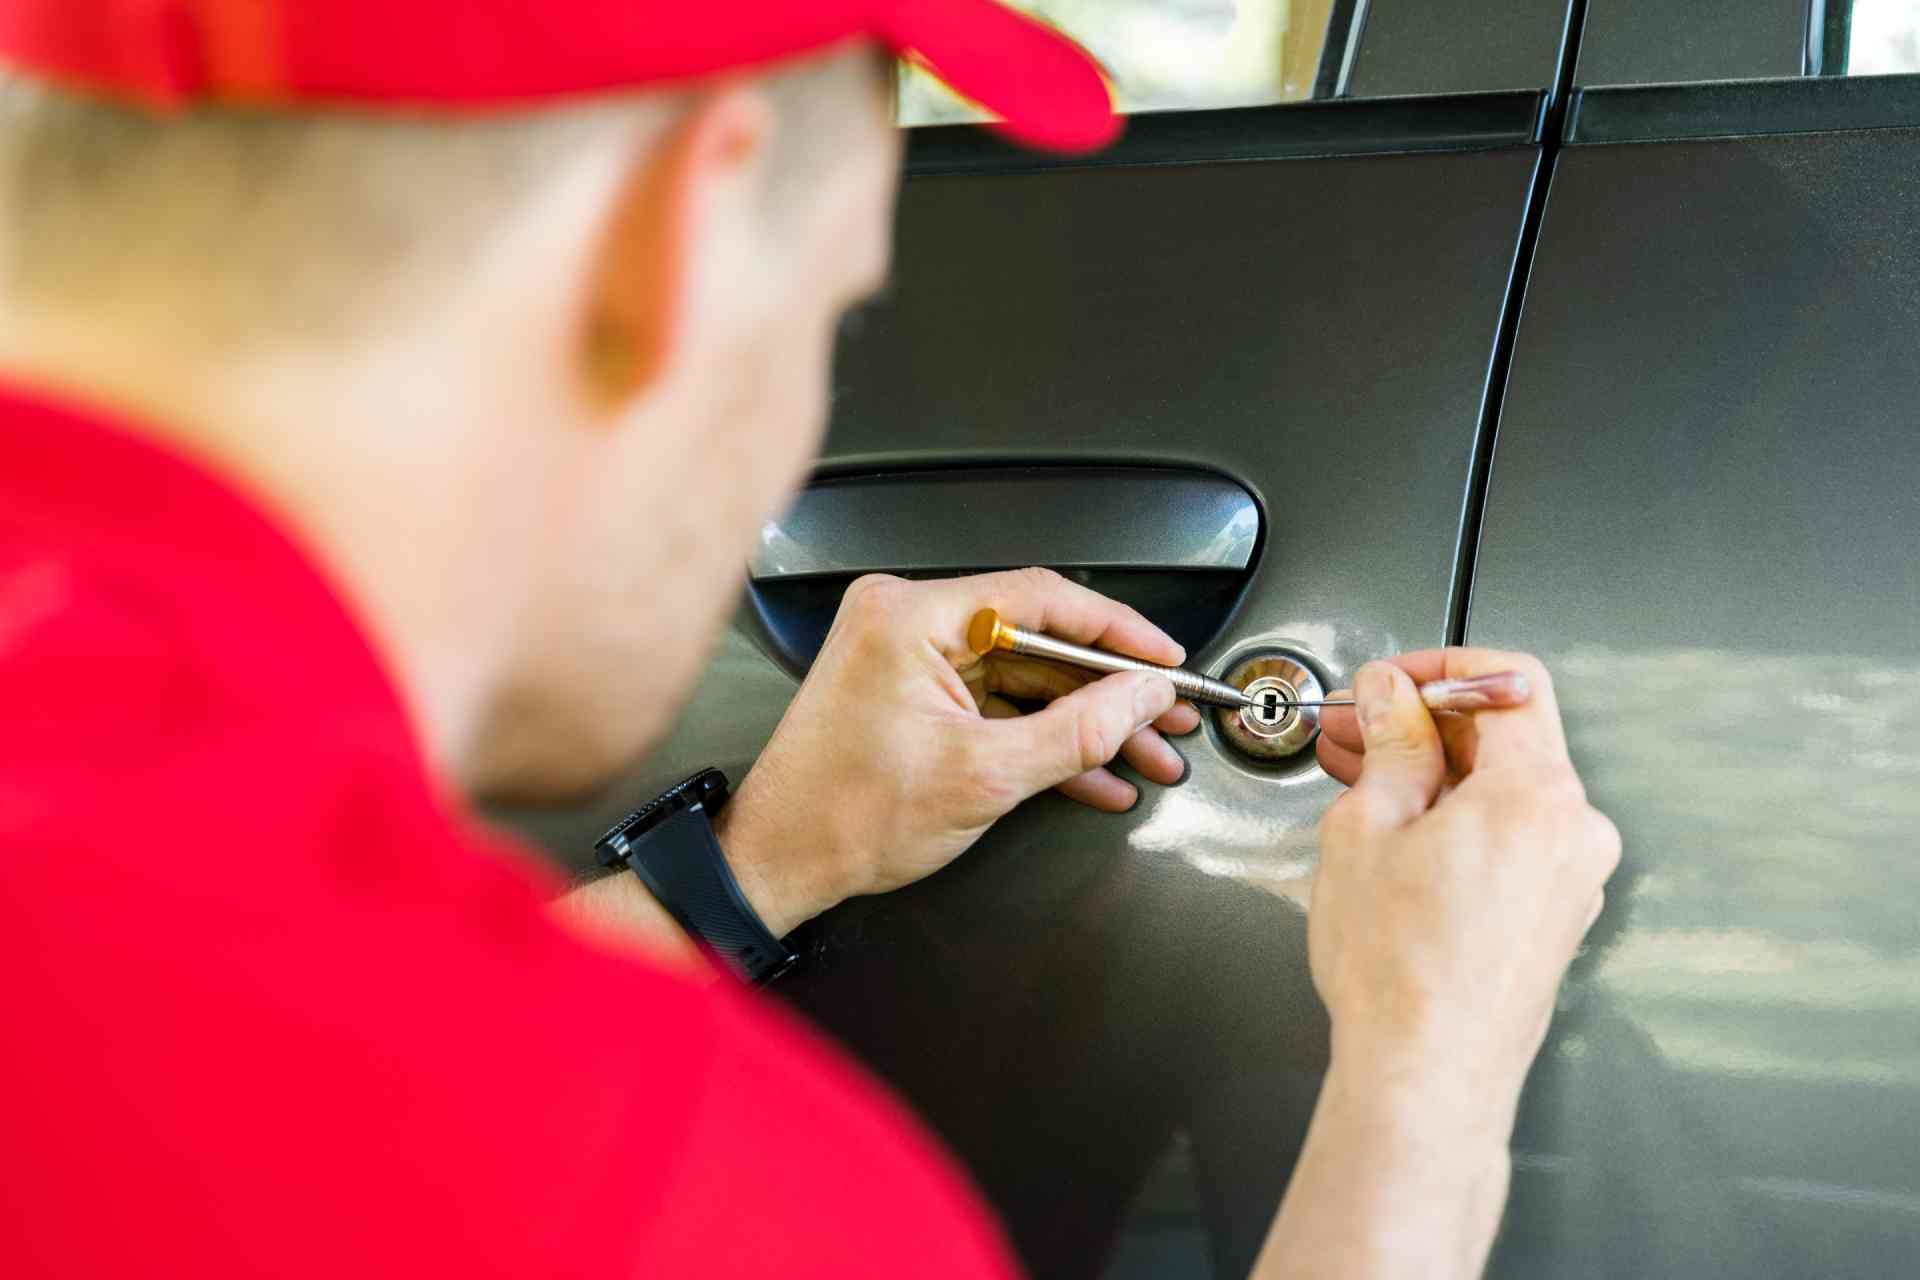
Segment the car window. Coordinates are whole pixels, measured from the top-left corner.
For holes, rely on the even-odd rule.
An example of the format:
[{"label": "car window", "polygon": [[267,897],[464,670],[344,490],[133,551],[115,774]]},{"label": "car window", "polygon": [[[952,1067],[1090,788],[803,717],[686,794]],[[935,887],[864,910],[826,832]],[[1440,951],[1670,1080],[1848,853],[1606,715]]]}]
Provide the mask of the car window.
[{"label": "car window", "polygon": [[1920,73],[1920,0],[1853,0],[1847,43],[1847,73],[1855,75]]},{"label": "car window", "polygon": [[1589,0],[1580,49],[1577,83],[1584,86],[1614,86],[1814,77],[1868,77],[1920,72],[1920,0],[1686,0]]},{"label": "car window", "polygon": [[[1112,81],[1118,108],[1128,113],[1263,105],[1313,98],[1330,27],[1338,10],[1351,10],[1337,0],[1008,0],[1013,5],[1069,33],[1100,60]],[[898,96],[898,121],[909,126],[979,121],[986,115],[913,65],[903,65]]]}]

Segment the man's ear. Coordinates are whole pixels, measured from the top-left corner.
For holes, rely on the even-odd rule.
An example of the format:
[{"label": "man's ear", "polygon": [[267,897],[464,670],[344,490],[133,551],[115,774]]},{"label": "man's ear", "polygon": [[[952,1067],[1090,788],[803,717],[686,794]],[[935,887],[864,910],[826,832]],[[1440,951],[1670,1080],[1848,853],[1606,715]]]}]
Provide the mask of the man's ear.
[{"label": "man's ear", "polygon": [[611,409],[650,389],[668,368],[686,336],[693,263],[700,257],[706,239],[720,231],[712,215],[729,198],[752,197],[759,167],[774,133],[768,98],[750,85],[732,85],[701,96],[662,133],[636,139],[627,176],[619,188],[601,243],[592,260],[581,334],[581,363],[594,403]]}]

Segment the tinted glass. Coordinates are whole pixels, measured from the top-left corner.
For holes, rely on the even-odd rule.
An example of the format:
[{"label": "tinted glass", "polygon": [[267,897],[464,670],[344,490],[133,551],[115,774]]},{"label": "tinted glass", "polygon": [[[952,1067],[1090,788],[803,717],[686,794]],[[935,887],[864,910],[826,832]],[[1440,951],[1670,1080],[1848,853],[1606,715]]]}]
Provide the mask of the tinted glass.
[{"label": "tinted glass", "polygon": [[1655,84],[1816,76],[1872,76],[1920,72],[1920,0],[1686,0],[1590,0],[1577,73],[1578,83],[1589,86]]}]

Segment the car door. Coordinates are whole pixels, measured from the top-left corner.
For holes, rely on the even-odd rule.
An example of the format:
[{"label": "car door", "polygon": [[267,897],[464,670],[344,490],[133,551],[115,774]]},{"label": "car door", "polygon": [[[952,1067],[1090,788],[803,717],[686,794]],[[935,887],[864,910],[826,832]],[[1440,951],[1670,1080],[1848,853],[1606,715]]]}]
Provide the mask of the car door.
[{"label": "car door", "polygon": [[1470,640],[1540,651],[1555,670],[1573,749],[1593,798],[1622,828],[1626,857],[1531,1080],[1518,1127],[1512,1200],[1494,1271],[1512,1276],[1911,1276],[1920,1226],[1920,840],[1920,278],[1920,75],[1844,75],[1845,70],[1920,72],[1920,5],[1671,5],[1592,0],[1580,74],[1606,75],[1573,98],[1526,286],[1473,573]]},{"label": "car door", "polygon": [[[1282,73],[1314,101],[1139,115],[1110,154],[1066,163],[1014,152],[968,126],[917,131],[901,203],[894,287],[842,343],[830,433],[815,481],[742,569],[742,604],[677,729],[597,802],[566,813],[514,817],[564,863],[586,866],[594,837],[620,813],[699,765],[743,774],[780,719],[848,581],[866,570],[927,574],[1045,563],[1137,604],[1188,643],[1193,666],[1223,675],[1251,656],[1289,654],[1334,688],[1372,656],[1444,642],[1458,599],[1458,545],[1540,161],[1539,131],[1562,51],[1567,8],[1515,3],[1451,15],[1446,41],[1427,38],[1416,5],[1379,0],[1373,5],[1296,3],[1288,20],[1325,43]],[[1049,794],[1021,807],[953,867],[906,891],[846,904],[808,929],[805,964],[774,990],[902,1093],[966,1164],[1036,1276],[1244,1274],[1284,1190],[1326,1060],[1326,1022],[1307,975],[1303,916],[1319,815],[1337,791],[1304,752],[1265,762],[1237,754],[1212,719],[1181,745],[1188,777],[1120,816],[1093,813]],[[1443,94],[1415,99],[1339,96],[1357,75],[1406,94],[1430,84]]]}]

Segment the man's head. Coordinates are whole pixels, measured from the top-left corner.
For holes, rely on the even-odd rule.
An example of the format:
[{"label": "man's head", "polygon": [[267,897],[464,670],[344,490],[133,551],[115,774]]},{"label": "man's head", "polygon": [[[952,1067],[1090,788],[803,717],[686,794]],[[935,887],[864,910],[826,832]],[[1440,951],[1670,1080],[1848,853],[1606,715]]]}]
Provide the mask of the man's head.
[{"label": "man's head", "polygon": [[[446,622],[487,655],[486,690],[449,749],[478,785],[541,792],[589,782],[656,735],[688,686],[734,590],[754,532],[803,474],[824,425],[830,345],[840,314],[883,281],[898,153],[881,56],[863,46],[819,56],[760,77],[493,119],[458,121],[204,109],[168,119],[37,86],[9,85],[0,120],[0,359],[144,412],[263,486],[322,542],[344,538],[391,586],[348,567],[349,588],[406,597],[361,601],[374,618],[430,606],[432,615],[401,623],[411,638]],[[448,672],[447,635],[418,659],[392,652],[408,684],[431,686]]]},{"label": "man's head", "polygon": [[[802,478],[824,428],[831,343],[841,313],[883,282],[900,145],[890,113],[890,60],[860,28],[823,42],[814,25],[876,20],[895,48],[936,49],[1001,91],[1011,128],[1071,146],[1098,142],[1110,119],[1097,77],[1063,41],[981,0],[924,3],[794,6],[738,0],[740,15],[662,6],[655,33],[629,1],[557,0],[524,66],[510,31],[524,5],[451,6],[475,37],[416,69],[365,61],[349,27],[331,45],[258,48],[252,25],[207,38],[200,60],[129,55],[54,0],[0,0],[0,52],[138,100],[14,81],[0,90],[0,367],[126,408],[264,493],[315,548],[380,640],[436,750],[477,789],[528,796],[560,794],[595,782],[658,736],[682,702],[736,591],[753,536]],[[572,4],[640,59],[709,73],[554,103],[575,60],[601,81],[626,53],[548,34]],[[333,100],[152,110],[153,99],[195,98],[203,81]],[[395,41],[372,0],[277,0],[314,27],[366,19]],[[392,105],[421,95],[503,100],[480,114]],[[984,37],[996,34],[1038,50],[1035,65],[1009,71]],[[799,42],[792,57],[767,59],[768,33]],[[728,72],[724,44],[738,35],[747,65]],[[191,13],[263,11],[208,2]]]}]

